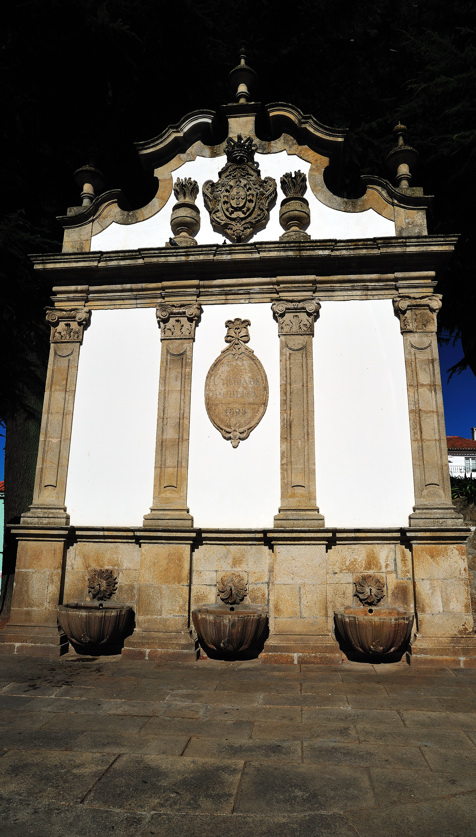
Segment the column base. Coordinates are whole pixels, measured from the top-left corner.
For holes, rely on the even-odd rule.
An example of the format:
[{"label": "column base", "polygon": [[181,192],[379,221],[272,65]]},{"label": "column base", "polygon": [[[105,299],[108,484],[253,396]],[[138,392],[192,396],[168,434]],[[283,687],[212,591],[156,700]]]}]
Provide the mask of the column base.
[{"label": "column base", "polygon": [[345,659],[336,640],[331,635],[303,636],[282,635],[273,636],[265,642],[264,648],[258,659],[263,663],[274,664],[291,664],[340,665]]},{"label": "column base", "polygon": [[419,507],[414,505],[414,511],[409,517],[409,526],[413,527],[424,528],[428,527],[432,528],[437,527],[454,527],[459,525],[464,526],[462,514],[461,516],[452,505],[441,505],[443,506]]},{"label": "column base", "polygon": [[422,667],[426,666],[431,667],[472,668],[476,668],[476,635],[461,636],[427,637],[417,634],[406,655],[408,663],[412,666]]},{"label": "column base", "polygon": [[325,521],[324,516],[320,514],[318,508],[310,509],[291,509],[282,507],[274,518],[274,524],[275,528],[321,528],[325,527]]},{"label": "column base", "polygon": [[145,659],[153,661],[170,661],[185,662],[196,661],[198,654],[198,641],[192,637],[190,630],[181,632],[169,633],[153,631],[142,631],[136,629],[132,635],[126,638],[122,652],[122,656],[131,659]]},{"label": "column base", "polygon": [[143,525],[146,528],[189,528],[193,527],[193,518],[187,509],[151,509],[150,513],[144,516]]},{"label": "column base", "polygon": [[45,505],[32,505],[28,511],[21,516],[20,524],[23,526],[37,526],[58,527],[69,527],[70,523],[70,516],[67,512],[65,506],[59,507],[53,507]]},{"label": "column base", "polygon": [[67,653],[69,648],[68,638],[57,627],[39,626],[20,626],[7,624],[0,632],[0,655],[10,654],[15,655],[50,657],[58,657]]}]

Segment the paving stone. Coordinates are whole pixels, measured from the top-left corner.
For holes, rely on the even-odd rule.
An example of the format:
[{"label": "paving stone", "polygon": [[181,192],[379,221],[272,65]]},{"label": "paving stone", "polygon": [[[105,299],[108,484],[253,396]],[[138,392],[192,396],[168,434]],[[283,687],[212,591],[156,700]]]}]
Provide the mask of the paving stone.
[{"label": "paving stone", "polygon": [[[247,706],[256,706],[261,704],[263,696],[260,692],[255,692],[249,693],[245,692],[225,691],[221,689],[217,691],[204,691],[200,692],[192,691],[177,691],[169,692],[166,700],[166,704],[173,703],[195,704],[200,703],[204,705]],[[273,695],[273,696],[285,701],[295,696],[286,693],[283,695]]]},{"label": "paving stone", "polygon": [[308,739],[316,739],[325,740],[331,743],[335,741],[351,741],[358,742],[358,738],[356,727],[351,723],[346,724],[342,722],[335,724],[328,722],[319,724],[315,723],[304,723],[299,725],[281,722],[272,723],[270,722],[254,722],[252,737],[257,738],[285,740]]},{"label": "paving stone", "polygon": [[114,715],[96,714],[98,715],[75,713],[68,714],[62,713],[55,715],[51,715],[44,725],[42,729],[57,730],[61,730],[68,729],[83,732],[90,730],[108,732],[112,733],[125,731],[138,733],[141,729],[149,720],[147,717],[113,716]]},{"label": "paving stone", "polygon": [[32,698],[33,703],[28,706],[28,711],[51,713],[56,713],[90,715],[105,713],[107,709],[108,702],[100,699],[78,699],[46,698]]},{"label": "paving stone", "polygon": [[2,801],[1,826],[5,837],[23,837],[28,834],[34,837],[64,837],[65,833],[69,837],[97,837],[97,835],[134,835],[148,833],[142,830],[148,819],[148,815],[87,808],[82,805],[44,805],[40,800],[36,803],[25,804],[25,800],[10,799]]},{"label": "paving stone", "polygon": [[345,708],[349,705],[345,694],[336,694],[321,692],[316,693],[294,694],[262,694],[261,699],[262,705],[273,706],[299,706],[313,708],[336,708],[340,707]]},{"label": "paving stone", "polygon": [[393,805],[373,810],[361,808],[357,810],[347,811],[345,815],[349,823],[355,827],[359,835],[363,837],[400,837],[404,834],[412,837],[473,837],[476,833],[476,799],[473,793],[460,797],[433,801],[426,803],[414,803],[403,805]]},{"label": "paving stone", "polygon": [[433,771],[453,772],[456,777],[461,772],[465,773],[469,771],[476,773],[476,747],[469,749],[442,747],[435,746],[433,747],[424,747],[421,751],[426,761]]},{"label": "paving stone", "polygon": [[65,688],[47,684],[43,685],[37,682],[13,682],[4,687],[1,692],[0,699],[4,695],[16,695],[24,697],[52,697],[58,692],[58,688]]},{"label": "paving stone", "polygon": [[473,744],[469,736],[461,730],[446,730],[439,728],[433,728],[403,727],[398,730],[391,730],[382,725],[377,727],[374,725],[357,723],[356,728],[360,741],[364,743],[372,743],[377,739],[383,746],[422,747],[440,746],[471,748]]},{"label": "paving stone", "polygon": [[76,732],[73,740],[72,749],[89,752],[128,753],[159,754],[181,756],[189,740],[189,736],[185,735],[173,736],[142,736],[129,732],[111,732],[89,731],[78,735]]},{"label": "paving stone", "polygon": [[111,807],[124,810],[197,812],[214,813],[218,804],[222,813],[231,813],[243,766],[242,762],[146,755],[125,755],[118,758],[84,801],[86,805],[102,804],[106,798]]},{"label": "paving stone", "polygon": [[25,712],[10,710],[0,710],[0,736],[3,735],[3,730],[8,730],[15,729],[24,734],[28,734],[29,731],[38,730],[47,722],[51,720],[51,713],[41,712]]},{"label": "paving stone", "polygon": [[0,746],[5,749],[52,750],[71,750],[73,747],[73,743],[78,736],[78,732],[67,728],[60,730],[26,730],[19,729],[16,725],[2,730],[0,737]]},{"label": "paving stone", "polygon": [[80,802],[91,787],[111,764],[112,758],[110,754],[55,751],[9,750],[0,761],[0,792],[3,796],[11,799],[16,796],[32,801],[54,803],[59,801]]},{"label": "paving stone", "polygon": [[370,776],[374,787],[378,789],[379,796],[386,801],[386,805],[401,804],[418,801],[422,802],[468,792],[476,791],[476,775],[460,772],[456,777],[454,773],[423,770],[410,771],[402,768],[398,769],[394,767],[390,769],[381,767],[377,770],[370,768]]},{"label": "paving stone", "polygon": [[368,776],[363,772],[347,767],[327,767],[324,772],[320,766],[309,764],[276,765],[272,763],[252,763],[245,766],[234,810],[238,813],[259,813],[267,809],[276,814],[284,814],[341,811],[354,805],[374,807],[375,800]]},{"label": "paving stone", "polygon": [[229,737],[250,738],[252,729],[252,721],[231,721],[196,720],[172,718],[154,717],[149,719],[141,730],[141,735],[178,735],[183,734],[210,737],[221,737],[225,739]]},{"label": "paving stone", "polygon": [[348,706],[347,708],[325,709],[319,708],[315,709],[303,708],[302,712],[303,718],[303,723],[312,722],[323,724],[331,723],[336,724],[340,722],[347,723],[361,723],[384,724],[389,728],[393,729],[403,727],[402,719],[396,710],[357,709],[353,710]]},{"label": "paving stone", "polygon": [[11,710],[20,712],[35,711],[37,707],[33,698],[13,695],[0,695],[0,713],[7,712]]},{"label": "paving stone", "polygon": [[446,712],[438,712],[402,711],[401,714],[406,726],[411,727],[436,727],[448,730],[455,728],[476,732],[476,714],[472,713],[454,712],[450,713]]},{"label": "paving stone", "polygon": [[218,758],[226,760],[234,760],[238,759],[245,760],[291,762],[302,762],[301,741],[285,741],[229,738],[226,742],[220,739],[191,737],[183,755],[187,757],[195,757]]},{"label": "paving stone", "polygon": [[238,834],[242,837],[356,837],[357,833],[345,820],[343,816],[336,814],[328,815],[315,812],[311,815],[296,815],[279,817],[235,814],[231,815],[175,814],[152,814],[144,830],[139,837],[153,835],[157,837],[224,837],[228,835]]},{"label": "paving stone", "polygon": [[229,706],[207,706],[204,711],[204,718],[208,720],[239,720],[284,722],[288,722],[297,724],[301,723],[301,707],[278,706],[274,707],[254,706],[241,706],[237,707]]},{"label": "paving stone", "polygon": [[385,747],[378,743],[373,746],[338,743],[332,744],[323,743],[322,741],[306,740],[303,744],[303,761],[325,765],[344,765],[369,768],[382,767],[388,767],[405,768],[409,770],[422,769],[427,769],[428,765],[422,752],[416,747],[412,748],[398,747]]},{"label": "paving stone", "polygon": [[141,700],[111,700],[105,702],[104,710],[107,715],[112,715],[143,716],[150,717],[160,715],[164,712],[164,702]]}]

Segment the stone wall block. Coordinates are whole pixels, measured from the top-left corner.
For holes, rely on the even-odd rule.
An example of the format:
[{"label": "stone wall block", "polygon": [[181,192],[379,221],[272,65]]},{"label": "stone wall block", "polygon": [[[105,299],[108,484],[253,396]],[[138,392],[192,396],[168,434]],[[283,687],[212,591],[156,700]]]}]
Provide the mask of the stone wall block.
[{"label": "stone wall block", "polygon": [[319,545],[302,544],[284,545],[279,544],[275,546],[274,561],[274,584],[300,584],[305,582],[325,584],[326,578],[325,546]]},{"label": "stone wall block", "polygon": [[216,572],[212,570],[197,570],[196,565],[195,556],[193,559],[193,582],[194,586],[215,586],[216,582]]},{"label": "stone wall block", "polygon": [[274,592],[274,614],[276,618],[301,617],[300,606],[300,593],[298,584],[276,584]]},{"label": "stone wall block", "polygon": [[158,543],[156,544],[143,544],[139,580],[140,584],[153,584],[157,585],[170,584],[184,584],[188,585],[190,573],[190,545],[168,543]]},{"label": "stone wall block", "polygon": [[463,579],[447,579],[442,583],[441,587],[443,607],[444,611],[451,612],[458,612],[471,613],[471,603],[469,586]]},{"label": "stone wall block", "polygon": [[175,617],[167,616],[144,616],[136,615],[136,627],[138,631],[149,631],[167,633],[173,634],[182,633],[188,629],[188,619],[182,616]]},{"label": "stone wall block", "polygon": [[388,573],[386,578],[387,584],[387,597],[382,600],[381,605],[399,609],[410,612],[414,611],[414,601],[413,586],[411,580],[400,580],[393,573]]},{"label": "stone wall block", "polygon": [[440,579],[430,579],[418,580],[415,585],[415,592],[416,606],[418,614],[425,613],[442,613],[444,609],[443,604]]},{"label": "stone wall block", "polygon": [[161,586],[149,584],[141,584],[139,586],[137,604],[137,617],[154,616],[162,616],[162,598],[161,594],[162,590]]},{"label": "stone wall block", "polygon": [[329,617],[333,617],[334,612],[339,612],[343,611],[345,607],[350,607],[354,605],[353,595],[354,589],[352,582],[347,584],[334,584],[329,586],[327,600],[327,611]]},{"label": "stone wall block", "polygon": [[208,585],[204,584],[193,584],[191,592],[191,610],[203,604],[212,604],[216,602],[216,585],[212,584]]},{"label": "stone wall block", "polygon": [[162,601],[162,614],[164,617],[169,616],[177,616],[188,617],[189,597],[189,586],[169,585],[163,585],[160,590],[160,594]]},{"label": "stone wall block", "polygon": [[395,570],[395,544],[347,544],[337,545],[328,551],[328,573],[341,572],[357,573],[387,572]]},{"label": "stone wall block", "polygon": [[403,545],[397,544],[396,547],[396,576],[401,579],[407,578],[411,580],[413,572],[411,551]]},{"label": "stone wall block", "polygon": [[320,617],[325,618],[327,615],[327,590],[326,585],[320,584],[305,584],[301,585],[300,592],[301,614],[302,618],[313,618]]},{"label": "stone wall block", "polygon": [[276,617],[274,621],[274,633],[281,635],[304,636],[308,635],[315,636],[328,635],[328,621],[324,618],[278,618]]},{"label": "stone wall block", "polygon": [[327,584],[352,584],[354,576],[353,572],[338,572],[334,571],[330,572],[328,570],[327,579]]},{"label": "stone wall block", "polygon": [[86,572],[91,568],[102,568],[115,567],[121,570],[139,570],[140,562],[140,550],[139,545],[132,543],[95,542],[80,542],[76,544],[70,560],[71,549],[68,550],[68,566],[77,570],[82,569]]},{"label": "stone wall block", "polygon": [[415,579],[435,578],[439,579],[454,578],[468,579],[465,545],[415,544],[413,548]]},{"label": "stone wall block", "polygon": [[474,635],[472,615],[463,613],[440,613],[436,614],[424,613],[419,614],[418,619],[418,633],[423,637],[453,637],[453,638],[470,636]]},{"label": "stone wall block", "polygon": [[249,584],[249,592],[248,601],[252,604],[263,606],[269,606],[269,589],[267,584]]}]

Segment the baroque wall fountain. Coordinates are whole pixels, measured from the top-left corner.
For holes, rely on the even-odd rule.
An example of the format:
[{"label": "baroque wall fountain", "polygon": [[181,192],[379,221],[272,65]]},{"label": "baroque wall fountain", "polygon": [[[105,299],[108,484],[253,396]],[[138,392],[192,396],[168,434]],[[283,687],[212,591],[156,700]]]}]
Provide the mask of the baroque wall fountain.
[{"label": "baroque wall fountain", "polygon": [[118,580],[117,569],[89,569],[88,584],[89,601],[66,603],[58,606],[57,612],[59,625],[76,651],[83,654],[109,654],[120,653],[125,638],[134,631],[134,612],[131,606],[111,603],[107,601],[116,593]]},{"label": "baroque wall fountain", "polygon": [[268,613],[264,607],[243,603],[248,591],[246,581],[243,576],[236,572],[222,576],[218,585],[218,601],[212,604],[203,604],[192,611],[192,620],[200,642],[208,655],[223,657],[239,656],[248,651],[250,656],[256,656],[266,636],[268,621]]},{"label": "baroque wall fountain", "polygon": [[385,581],[374,575],[366,574],[354,581],[355,591],[354,595],[361,603],[361,607],[347,607],[341,612],[334,612],[336,632],[343,642],[344,650],[350,649],[357,654],[357,658],[380,661],[393,659],[405,651],[410,639],[415,615],[393,608],[380,607],[380,602],[385,596]]}]

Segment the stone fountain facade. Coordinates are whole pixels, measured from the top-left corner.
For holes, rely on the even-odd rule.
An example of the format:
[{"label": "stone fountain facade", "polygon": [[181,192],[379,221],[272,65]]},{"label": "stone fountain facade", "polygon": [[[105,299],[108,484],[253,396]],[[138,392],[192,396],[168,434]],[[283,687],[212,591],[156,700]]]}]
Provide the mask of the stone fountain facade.
[{"label": "stone fountain facade", "polygon": [[251,100],[251,74],[243,61],[232,75],[237,88],[234,101],[221,109],[229,127],[226,137],[215,112],[196,112],[136,149],[158,181],[157,194],[145,208],[129,212],[121,209],[119,191],[97,193],[100,175],[88,166],[78,173],[84,203],[63,217],[64,241],[62,254],[31,256],[37,271],[46,271],[52,288],[51,347],[34,497],[15,530],[19,545],[10,621],[0,633],[0,652],[58,654],[66,647],[57,625],[57,605],[85,597],[91,570],[114,568],[116,588],[112,600],[133,606],[137,626],[121,652],[131,658],[186,659],[198,653],[190,612],[197,606],[215,601],[222,576],[238,572],[248,589],[247,602],[267,609],[270,632],[260,658],[267,662],[337,662],[343,658],[334,634],[334,613],[372,596],[375,604],[415,615],[409,658],[412,663],[471,665],[476,657],[465,545],[468,531],[451,503],[436,331],[441,299],[433,289],[455,246],[455,237],[428,235],[426,221],[427,198],[409,183],[415,152],[403,142],[404,126],[397,126],[398,144],[389,157],[397,186],[376,177],[363,177],[363,195],[356,199],[340,198],[327,188],[324,171],[339,161],[345,136],[286,104],[264,106]]}]

